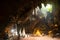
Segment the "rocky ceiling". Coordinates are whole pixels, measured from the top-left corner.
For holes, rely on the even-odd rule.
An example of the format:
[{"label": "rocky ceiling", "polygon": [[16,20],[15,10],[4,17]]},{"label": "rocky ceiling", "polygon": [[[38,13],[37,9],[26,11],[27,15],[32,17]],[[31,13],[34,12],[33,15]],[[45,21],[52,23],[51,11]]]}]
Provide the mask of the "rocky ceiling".
[{"label": "rocky ceiling", "polygon": [[[13,15],[16,16],[14,15],[19,14],[21,16],[22,15],[23,16],[28,14],[29,12],[30,11],[36,7],[38,4],[41,8],[40,4],[42,3],[46,3],[44,4],[52,2],[53,3],[58,3],[58,0],[4,0],[0,1],[1,6],[0,4],[0,26],[3,25],[7,24],[9,19],[9,16]],[[28,12],[28,13],[27,14],[27,12]]]}]

